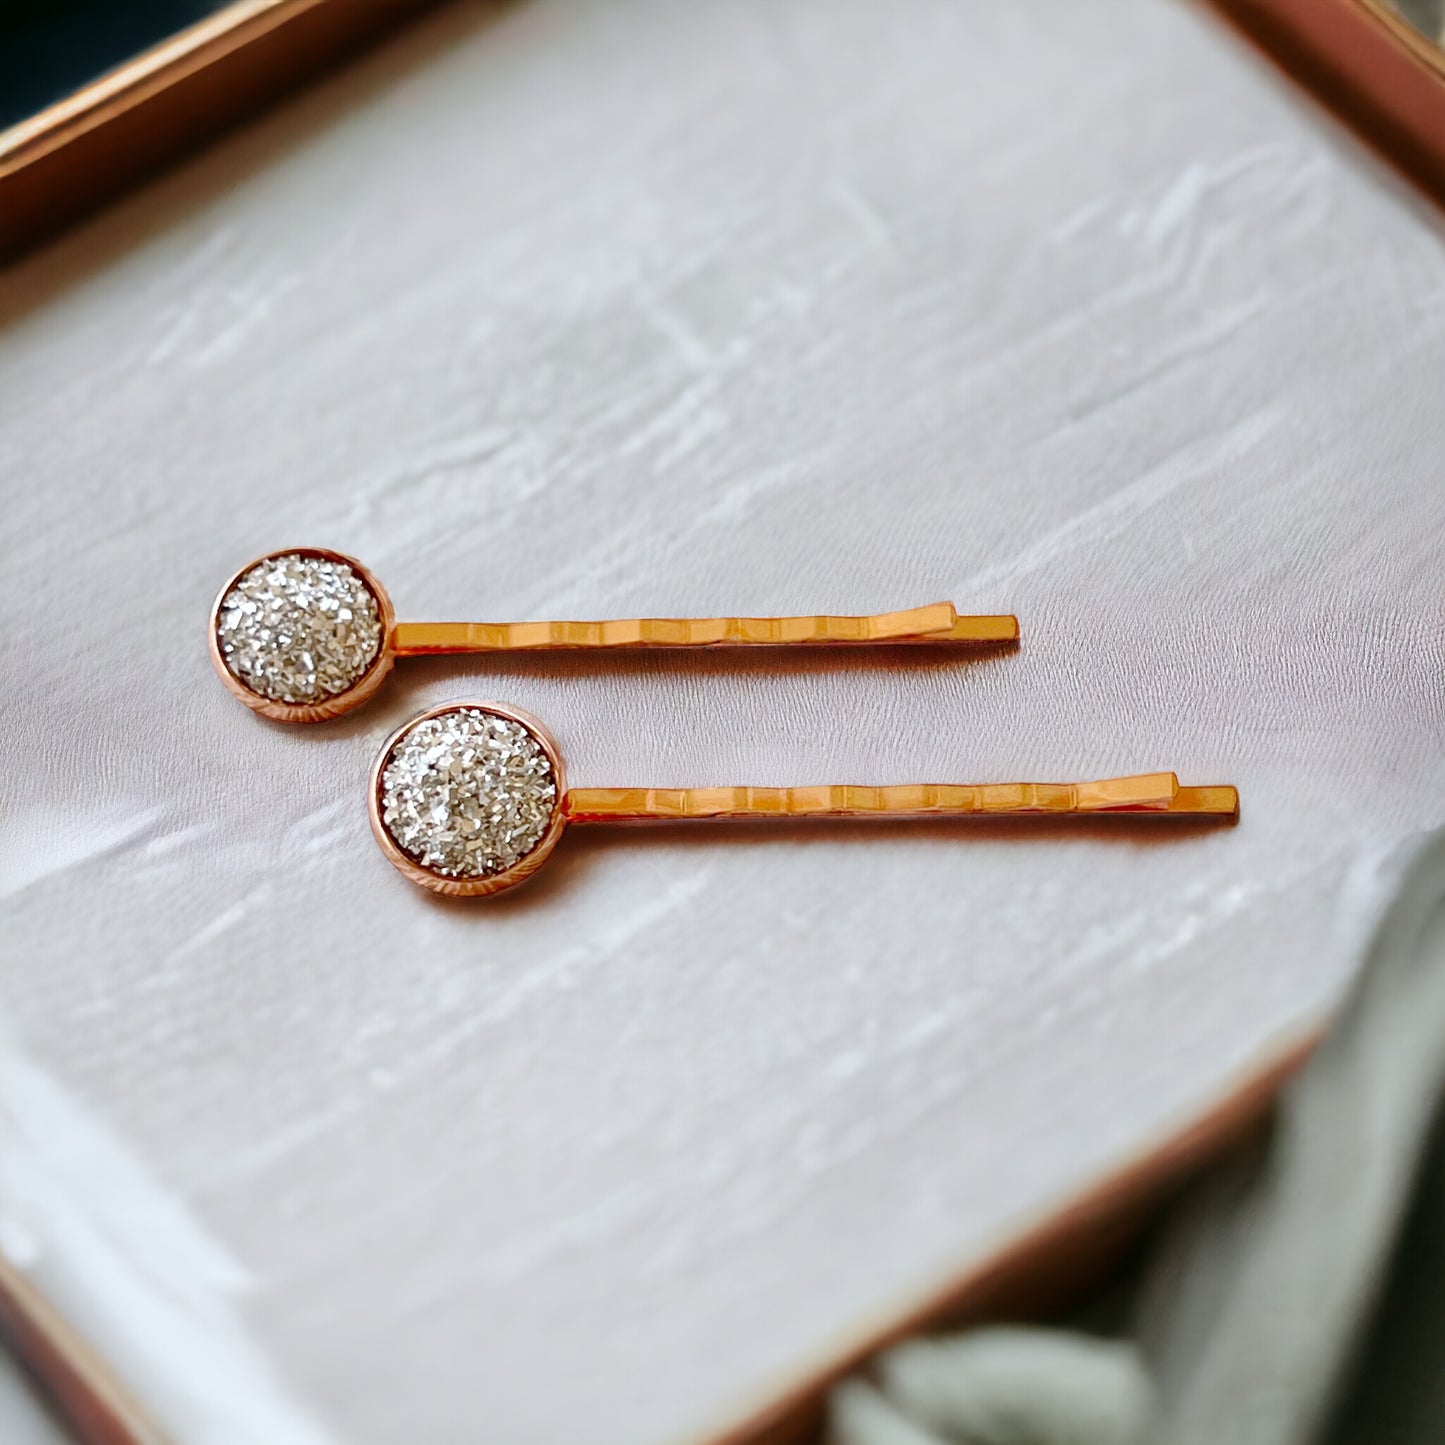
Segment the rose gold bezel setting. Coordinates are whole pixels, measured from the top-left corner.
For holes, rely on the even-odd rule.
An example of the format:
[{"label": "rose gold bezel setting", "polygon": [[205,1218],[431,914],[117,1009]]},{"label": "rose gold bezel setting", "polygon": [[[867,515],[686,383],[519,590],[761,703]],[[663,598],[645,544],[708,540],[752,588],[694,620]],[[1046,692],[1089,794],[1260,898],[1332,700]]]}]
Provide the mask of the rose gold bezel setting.
[{"label": "rose gold bezel setting", "polygon": [[[250,561],[233,573],[218,593],[209,617],[209,652],[214,666],[224,685],[237,699],[262,716],[285,723],[312,723],[333,719],[361,705],[376,692],[393,664],[394,610],[387,592],[368,569],[350,556],[329,549],[312,547],[277,548]],[[267,698],[248,687],[228,667],[219,642],[219,612],[226,596],[244,575],[263,562],[282,556],[312,557],[342,564],[353,570],[371,593],[377,606],[383,637],[376,657],[361,678],[347,689],[314,703],[289,703]]]},{"label": "rose gold bezel setting", "polygon": [[[541,866],[555,846],[567,823],[564,805],[566,790],[564,765],[558,745],[541,721],[525,710],[497,702],[466,700],[446,703],[427,710],[411,718],[388,737],[377,754],[370,773],[368,793],[368,813],[373,834],[386,859],[410,881],[439,894],[454,897],[482,897],[520,885]],[[555,796],[549,825],[535,846],[522,858],[502,872],[478,878],[451,877],[423,867],[402,850],[382,821],[381,787],[384,769],[398,743],[417,725],[432,718],[459,711],[482,711],[520,724],[532,734],[544,752],[554,775]]]}]

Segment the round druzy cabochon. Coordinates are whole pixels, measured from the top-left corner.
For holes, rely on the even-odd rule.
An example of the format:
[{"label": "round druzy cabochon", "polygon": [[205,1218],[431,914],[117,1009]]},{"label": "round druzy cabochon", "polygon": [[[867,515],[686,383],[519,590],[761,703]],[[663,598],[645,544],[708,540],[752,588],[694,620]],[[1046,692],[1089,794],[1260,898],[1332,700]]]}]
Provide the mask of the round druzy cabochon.
[{"label": "round druzy cabochon", "polygon": [[382,750],[373,777],[373,824],[385,852],[410,877],[444,892],[491,892],[520,881],[539,865],[563,828],[562,803],[564,789],[560,756],[542,726],[523,712],[496,704],[456,703],[432,710],[402,727]]},{"label": "round druzy cabochon", "polygon": [[290,552],[270,555],[244,570],[226,590],[217,609],[216,634],[221,659],[232,676],[260,697],[283,704],[312,704],[354,688],[375,664],[385,642],[385,628],[376,596],[356,567],[342,559],[314,553]]}]

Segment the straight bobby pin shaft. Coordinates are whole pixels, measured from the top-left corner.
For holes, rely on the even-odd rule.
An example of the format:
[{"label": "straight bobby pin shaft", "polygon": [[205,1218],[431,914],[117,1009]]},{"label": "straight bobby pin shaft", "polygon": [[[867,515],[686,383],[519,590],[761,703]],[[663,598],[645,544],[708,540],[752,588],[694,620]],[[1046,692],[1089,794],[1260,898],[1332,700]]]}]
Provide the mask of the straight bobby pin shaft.
[{"label": "straight bobby pin shaft", "polygon": [[848,785],[781,788],[730,787],[681,789],[570,789],[562,803],[568,822],[581,823],[665,821],[689,819],[758,819],[784,817],[875,818],[1120,814],[1233,818],[1238,812],[1238,791],[1231,786],[1181,788],[1175,774],[1166,772],[1081,783],[922,784],[873,787]]},{"label": "straight bobby pin shaft", "polygon": [[519,650],[827,644],[973,642],[982,644],[1015,642],[1019,634],[1017,618],[1011,615],[960,617],[951,603],[944,602],[905,611],[865,616],[806,616],[766,618],[632,619],[605,621],[553,621],[514,623],[395,623],[391,635],[391,651],[398,656]]}]

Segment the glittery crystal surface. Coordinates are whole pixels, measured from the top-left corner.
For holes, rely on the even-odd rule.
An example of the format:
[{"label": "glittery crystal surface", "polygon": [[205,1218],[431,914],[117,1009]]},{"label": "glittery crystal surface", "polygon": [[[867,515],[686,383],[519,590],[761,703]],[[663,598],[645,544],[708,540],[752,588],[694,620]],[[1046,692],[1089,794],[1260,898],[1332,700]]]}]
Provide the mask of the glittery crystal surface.
[{"label": "glittery crystal surface", "polygon": [[529,854],[545,834],[558,801],[556,781],[549,758],[533,733],[521,723],[478,708],[455,710],[417,723],[394,745],[381,777],[381,807],[384,826],[407,857],[432,871],[449,877],[480,878],[501,873]]},{"label": "glittery crystal surface", "polygon": [[375,660],[382,644],[382,626],[375,597],[355,570],[343,563],[296,552],[268,557],[245,572],[225,596],[219,609],[218,638],[221,654],[229,670],[252,691],[270,700],[293,704],[314,703],[344,691],[360,680]]}]

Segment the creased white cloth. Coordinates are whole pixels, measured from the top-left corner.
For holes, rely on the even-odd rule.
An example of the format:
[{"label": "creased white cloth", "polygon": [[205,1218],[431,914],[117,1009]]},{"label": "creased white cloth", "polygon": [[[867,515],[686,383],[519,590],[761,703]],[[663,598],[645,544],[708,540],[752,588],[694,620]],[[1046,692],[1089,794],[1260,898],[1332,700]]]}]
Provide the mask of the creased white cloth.
[{"label": "creased white cloth", "polygon": [[[539,0],[451,8],[0,278],[0,468],[6,549],[0,575],[0,1237],[183,1445],[301,1442],[652,1445],[714,1437],[797,1389],[1097,1180],[1148,1155],[1337,1001],[1393,880],[1379,860],[1444,817],[1445,269],[1438,226],[1202,9],[1180,2],[954,4],[951,0]],[[467,695],[519,703],[553,728],[577,786],[1090,779],[1158,769],[1242,789],[1239,827],[577,829],[525,890],[473,908],[423,898],[380,857],[362,806],[367,770],[385,733],[425,705]],[[362,714],[309,732],[262,724],[221,689],[205,657],[205,615],[222,580],[262,551],[312,543],[353,553],[375,570],[408,620],[865,612],[936,601],[1021,617],[1020,651],[971,661],[905,656],[411,662]]]}]

